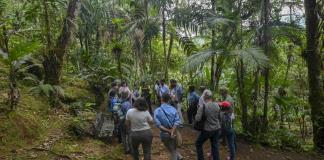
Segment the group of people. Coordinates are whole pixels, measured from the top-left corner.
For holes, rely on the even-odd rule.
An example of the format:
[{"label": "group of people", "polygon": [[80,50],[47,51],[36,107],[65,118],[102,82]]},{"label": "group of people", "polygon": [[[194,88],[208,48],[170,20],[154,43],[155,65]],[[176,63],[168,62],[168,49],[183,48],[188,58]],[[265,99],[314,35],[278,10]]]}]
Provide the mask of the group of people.
[{"label": "group of people", "polygon": [[[136,87],[132,93],[125,81],[119,84],[113,83],[108,95],[108,108],[115,118],[116,133],[124,147],[125,153],[131,153],[134,160],[139,160],[139,147],[141,144],[144,154],[144,160],[150,160],[153,136],[151,125],[154,124],[160,131],[160,137],[162,142],[170,154],[170,160],[175,160],[184,159],[178,150],[179,142],[181,135],[178,128],[182,128],[184,124],[184,119],[182,113],[182,109],[184,97],[184,92],[182,87],[178,84],[176,80],[172,79],[169,86],[163,80],[157,81],[154,87],[154,91],[157,98],[158,106],[153,112],[151,104],[151,96],[149,87],[143,82],[141,88]],[[188,123],[195,125],[196,122],[203,121],[203,129],[199,130],[199,134],[195,142],[198,160],[204,160],[203,144],[209,139],[211,143],[211,148],[210,157],[214,160],[219,160],[219,140],[226,141],[230,152],[228,159],[235,160],[236,145],[235,144],[235,133],[233,128],[234,112],[234,103],[233,99],[227,92],[227,88],[222,88],[220,92],[222,99],[216,102],[211,91],[204,87],[200,87],[201,95],[197,94],[194,86],[189,86],[187,101],[188,106],[187,111]]]}]

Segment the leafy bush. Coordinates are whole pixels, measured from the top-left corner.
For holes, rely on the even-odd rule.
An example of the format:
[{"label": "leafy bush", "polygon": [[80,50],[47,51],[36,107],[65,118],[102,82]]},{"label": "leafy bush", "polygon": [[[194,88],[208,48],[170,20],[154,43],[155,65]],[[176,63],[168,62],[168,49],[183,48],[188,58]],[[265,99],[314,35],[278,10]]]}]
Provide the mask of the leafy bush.
[{"label": "leafy bush", "polygon": [[80,117],[76,117],[76,119],[75,117],[69,126],[68,129],[70,133],[78,138],[81,138],[87,135],[86,128],[86,122],[84,118]]},{"label": "leafy bush", "polygon": [[289,130],[285,128],[281,129],[277,128],[279,129],[276,129],[270,130],[268,134],[266,134],[261,143],[266,144],[268,144],[275,147],[284,148],[290,148],[301,149],[302,145],[302,142],[300,141],[300,137],[299,137],[295,134]]}]

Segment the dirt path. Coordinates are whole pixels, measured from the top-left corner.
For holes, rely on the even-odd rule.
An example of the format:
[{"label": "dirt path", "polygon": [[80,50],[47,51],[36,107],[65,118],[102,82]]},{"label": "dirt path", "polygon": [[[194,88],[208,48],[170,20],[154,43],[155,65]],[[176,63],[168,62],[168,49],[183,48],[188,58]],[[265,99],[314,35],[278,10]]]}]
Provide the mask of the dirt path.
[{"label": "dirt path", "polygon": [[[324,156],[312,154],[294,152],[282,150],[277,150],[269,148],[265,148],[261,146],[257,145],[250,144],[246,142],[242,141],[238,141],[238,154],[237,160],[324,160]],[[186,127],[180,130],[183,136],[183,145],[180,150],[181,154],[183,155],[185,160],[192,160],[196,159],[196,155],[194,143],[198,133],[190,128]],[[153,160],[168,160],[168,154],[160,140],[159,135],[159,131],[156,129],[154,129],[153,149],[152,154]],[[221,159],[225,160],[227,156],[227,151],[224,147],[220,145],[220,149]],[[208,152],[210,147],[210,143],[206,142],[204,146],[204,153]],[[126,155],[124,160],[130,160],[132,159],[130,155]]]}]

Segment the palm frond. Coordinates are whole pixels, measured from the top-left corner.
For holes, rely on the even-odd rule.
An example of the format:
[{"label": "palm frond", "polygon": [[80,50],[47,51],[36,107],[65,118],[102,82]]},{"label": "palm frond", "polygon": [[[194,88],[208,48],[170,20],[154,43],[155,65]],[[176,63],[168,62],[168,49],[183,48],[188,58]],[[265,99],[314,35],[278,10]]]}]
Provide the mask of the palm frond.
[{"label": "palm frond", "polygon": [[186,73],[195,69],[200,65],[207,61],[213,56],[218,54],[222,54],[223,52],[223,50],[213,50],[209,49],[209,50],[202,51],[194,54],[187,58],[187,61],[183,68],[182,72]]},{"label": "palm frond", "polygon": [[229,55],[237,56],[242,59],[245,63],[254,65],[262,68],[263,67],[267,67],[269,64],[269,60],[267,56],[266,56],[261,48],[249,48],[245,49],[235,50],[230,51]]},{"label": "palm frond", "polygon": [[227,18],[217,16],[217,15],[212,14],[208,19],[207,17],[207,23],[209,27],[214,27],[212,26],[223,24],[223,25],[227,25],[231,23],[234,23],[234,21]]}]

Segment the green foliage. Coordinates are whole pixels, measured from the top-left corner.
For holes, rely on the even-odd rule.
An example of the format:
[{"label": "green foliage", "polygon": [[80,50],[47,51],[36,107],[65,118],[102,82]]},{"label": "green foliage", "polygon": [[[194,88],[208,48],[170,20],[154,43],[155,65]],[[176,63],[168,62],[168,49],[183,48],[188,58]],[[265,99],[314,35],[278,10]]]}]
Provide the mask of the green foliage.
[{"label": "green foliage", "polygon": [[218,55],[221,56],[229,57],[233,56],[243,60],[243,61],[256,67],[261,67],[267,66],[269,61],[267,57],[263,54],[262,50],[258,48],[250,48],[246,49],[238,50],[233,50],[228,52],[223,50],[211,50],[211,49],[204,51],[202,51],[188,57],[187,62],[184,67],[182,71],[187,72],[194,70],[192,69],[195,69],[200,65],[208,61],[210,58]]},{"label": "green foliage", "polygon": [[287,129],[273,129],[275,130],[271,130],[270,133],[268,133],[261,143],[265,143],[275,147],[286,148],[290,148],[301,149],[303,143],[302,142],[298,136],[294,133]]},{"label": "green foliage", "polygon": [[86,130],[85,132],[87,126],[85,125],[87,124],[84,118],[78,117],[77,117],[73,119],[68,128],[69,128],[70,133],[78,138],[82,138],[87,135]]},{"label": "green foliage", "polygon": [[53,86],[49,84],[44,84],[43,82],[39,82],[41,83],[37,86],[30,88],[30,90],[29,91],[34,94],[39,95],[43,95],[49,98],[52,96],[50,95],[56,94],[54,95],[59,95],[60,97],[64,97],[64,90],[59,86]]}]

